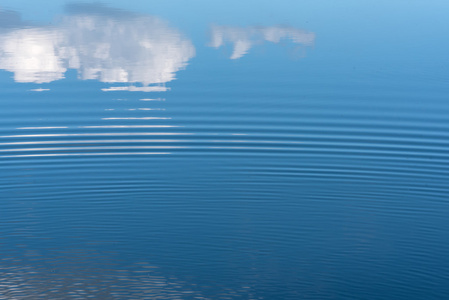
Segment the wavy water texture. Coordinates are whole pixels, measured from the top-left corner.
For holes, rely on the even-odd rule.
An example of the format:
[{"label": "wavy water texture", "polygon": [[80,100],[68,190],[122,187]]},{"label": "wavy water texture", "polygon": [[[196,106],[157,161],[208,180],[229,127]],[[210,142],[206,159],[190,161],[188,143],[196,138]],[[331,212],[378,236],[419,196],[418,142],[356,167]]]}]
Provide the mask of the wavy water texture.
[{"label": "wavy water texture", "polygon": [[[195,54],[191,41],[159,18],[96,5],[72,5],[53,27],[22,23],[18,14],[5,11],[0,19],[0,67],[15,73],[16,84],[5,70],[0,78],[0,299],[301,299],[434,300],[447,298],[449,274],[447,218],[449,214],[449,102],[445,60],[424,48],[430,38],[443,42],[440,36],[420,34],[421,44],[414,40],[419,33],[435,32],[434,23],[416,25],[387,18],[389,11],[383,2],[364,16],[359,8],[336,16],[337,4],[326,10],[332,15],[317,17],[323,4],[310,4],[304,13],[291,11],[291,25],[310,24],[320,37],[315,50],[300,62],[281,55],[282,48],[267,46],[262,58],[244,56],[263,42],[308,49],[315,41],[315,34],[290,26],[214,26],[210,46],[217,47],[233,44],[231,59],[216,59],[216,51],[208,46],[198,50],[199,56],[177,81],[166,86]],[[202,41],[208,25],[195,1],[188,4],[196,22],[194,27],[182,11],[173,12],[172,1],[142,3],[150,10],[176,14],[178,24],[185,24],[194,41]],[[409,43],[427,55],[411,55],[395,41],[407,39],[409,33]],[[219,24],[232,24],[232,19],[247,23],[255,18],[226,17],[220,10]],[[267,24],[280,11],[273,1],[273,11],[253,24]],[[76,69],[81,80],[50,81],[65,77],[68,69]],[[286,6],[294,8],[296,1],[284,1]],[[48,82],[40,90],[37,82]],[[420,11],[415,21],[423,19]]]}]

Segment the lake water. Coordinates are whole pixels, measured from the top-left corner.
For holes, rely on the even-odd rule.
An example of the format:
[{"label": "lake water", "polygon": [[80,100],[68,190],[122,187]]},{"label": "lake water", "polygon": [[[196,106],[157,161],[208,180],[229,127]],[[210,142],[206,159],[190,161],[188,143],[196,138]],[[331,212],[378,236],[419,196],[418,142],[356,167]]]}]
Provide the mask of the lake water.
[{"label": "lake water", "polygon": [[0,299],[445,299],[449,293],[449,28],[447,1],[379,1],[370,4],[362,1],[206,1],[111,1],[100,4],[4,0],[0,10]]}]

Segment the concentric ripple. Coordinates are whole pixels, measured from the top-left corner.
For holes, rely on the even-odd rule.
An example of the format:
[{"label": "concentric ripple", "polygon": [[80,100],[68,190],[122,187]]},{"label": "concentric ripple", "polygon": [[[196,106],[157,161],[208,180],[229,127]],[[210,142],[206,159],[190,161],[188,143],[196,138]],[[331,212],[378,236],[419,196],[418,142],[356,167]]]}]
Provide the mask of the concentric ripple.
[{"label": "concentric ripple", "polygon": [[[38,24],[24,21],[13,11],[0,10],[0,151],[0,300],[7,299],[335,299],[399,300],[446,299],[449,294],[449,230],[449,95],[447,59],[447,9],[427,3],[378,2],[375,7],[360,3],[316,4],[299,1],[261,1],[257,4],[195,1],[179,9],[173,1],[138,2],[143,12],[124,11],[101,4],[70,4],[53,23]],[[157,12],[175,17],[172,23],[151,14]],[[40,5],[30,5],[27,16],[34,16]]]}]

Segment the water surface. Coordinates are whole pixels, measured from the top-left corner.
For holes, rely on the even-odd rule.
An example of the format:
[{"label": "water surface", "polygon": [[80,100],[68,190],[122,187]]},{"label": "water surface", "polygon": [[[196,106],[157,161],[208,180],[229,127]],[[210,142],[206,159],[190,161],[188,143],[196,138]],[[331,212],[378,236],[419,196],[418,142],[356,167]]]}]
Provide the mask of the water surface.
[{"label": "water surface", "polygon": [[197,0],[188,5],[180,1],[112,1],[102,4],[50,2],[39,7],[33,1],[5,1],[0,12],[0,299],[342,299],[444,299],[449,291],[449,238],[447,216],[449,212],[449,73],[447,5],[444,1],[379,3],[374,6],[347,0],[332,4],[321,1],[257,1],[216,3]]}]

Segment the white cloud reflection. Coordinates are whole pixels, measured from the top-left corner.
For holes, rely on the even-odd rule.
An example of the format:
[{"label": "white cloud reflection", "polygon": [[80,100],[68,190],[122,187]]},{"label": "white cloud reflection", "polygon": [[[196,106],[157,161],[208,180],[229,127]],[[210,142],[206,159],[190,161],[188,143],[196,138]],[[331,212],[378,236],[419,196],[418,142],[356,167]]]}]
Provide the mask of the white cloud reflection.
[{"label": "white cloud reflection", "polygon": [[315,39],[315,35],[316,34],[292,27],[282,26],[260,27],[246,27],[248,28],[225,26],[213,26],[211,32],[211,39],[210,46],[213,47],[218,48],[229,42],[233,44],[233,51],[230,57],[232,59],[237,59],[243,57],[250,49],[254,45],[259,44],[265,41],[276,43],[278,43],[283,39],[288,39],[294,43],[305,46],[309,46],[313,44]]},{"label": "white cloud reflection", "polygon": [[0,36],[0,68],[14,73],[14,80],[17,82],[33,82],[40,83],[49,82],[64,78],[64,74],[67,69],[62,58],[59,53],[59,49],[58,45],[62,42],[61,32],[56,29],[30,28],[12,30]]},{"label": "white cloud reflection", "polygon": [[66,13],[55,26],[20,26],[15,18],[14,27],[0,23],[0,68],[14,73],[14,81],[22,82],[44,83],[62,79],[67,69],[76,69],[80,79],[87,80],[91,79],[109,83],[127,83],[131,86],[115,86],[103,89],[105,91],[166,91],[164,84],[175,79],[175,73],[186,66],[187,62],[195,55],[195,49],[192,43],[177,30],[168,26],[166,22],[156,17],[131,13],[113,9],[100,5],[69,5]]},{"label": "white cloud reflection", "polygon": [[119,87],[115,87],[103,88],[102,91],[134,91],[153,92],[161,92],[169,90],[170,89],[164,86],[145,86],[141,87],[133,86],[124,86],[126,87],[121,86]]}]

